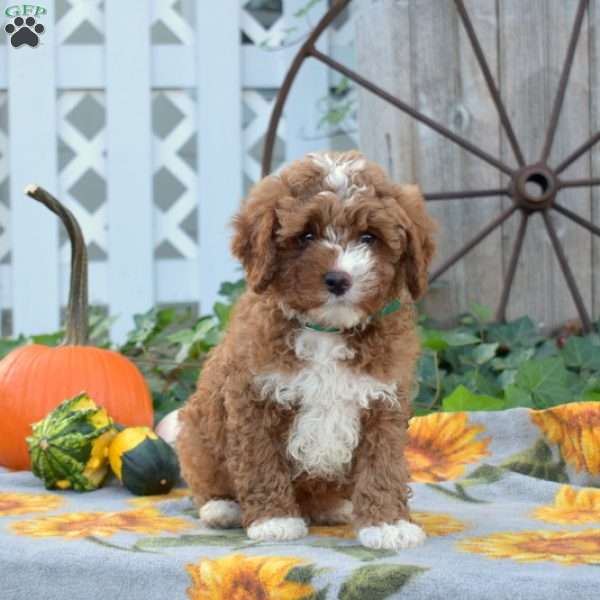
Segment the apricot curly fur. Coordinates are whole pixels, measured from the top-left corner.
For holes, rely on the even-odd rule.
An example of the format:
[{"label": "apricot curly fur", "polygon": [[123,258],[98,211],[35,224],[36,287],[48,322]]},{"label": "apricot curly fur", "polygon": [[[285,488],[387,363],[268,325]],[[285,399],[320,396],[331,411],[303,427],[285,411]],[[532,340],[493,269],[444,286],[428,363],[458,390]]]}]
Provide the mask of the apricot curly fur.
[{"label": "apricot curly fur", "polygon": [[[177,443],[183,474],[199,507],[211,499],[234,499],[240,502],[243,527],[270,517],[300,517],[317,521],[321,515],[334,512],[343,500],[352,499],[354,526],[361,527],[410,519],[408,501],[410,494],[404,451],[416,362],[420,347],[412,302],[426,291],[427,269],[435,249],[433,236],[436,226],[425,211],[423,198],[416,186],[393,184],[379,167],[365,160],[359,152],[327,155],[336,163],[362,165],[348,174],[354,196],[343,201],[322,168],[309,156],[288,166],[277,176],[270,176],[255,185],[234,221],[233,253],[245,267],[249,288],[235,306],[226,336],[206,361],[196,390],[180,413],[182,428]],[[305,473],[295,476],[286,447],[298,408],[261,398],[255,376],[272,372],[292,376],[305,366],[294,350],[294,341],[303,330],[302,318],[328,301],[322,278],[336,260],[335,244],[319,243],[304,247],[297,241],[302,233],[311,231],[317,239],[324,239],[328,226],[337,232],[340,247],[351,243],[367,230],[376,234],[377,242],[369,249],[375,282],[353,307],[362,316],[359,324],[338,334],[350,352],[345,368],[383,383],[395,383],[397,400],[393,405],[375,399],[360,415],[360,439],[348,469],[333,480]],[[397,296],[404,301],[401,310],[381,318],[368,319]]]}]

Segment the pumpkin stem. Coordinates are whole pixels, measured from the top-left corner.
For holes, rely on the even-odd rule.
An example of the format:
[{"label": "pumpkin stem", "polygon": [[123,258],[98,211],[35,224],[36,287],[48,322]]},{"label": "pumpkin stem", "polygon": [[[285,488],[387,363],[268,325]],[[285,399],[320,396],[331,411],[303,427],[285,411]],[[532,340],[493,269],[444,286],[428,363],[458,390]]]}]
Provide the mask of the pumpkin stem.
[{"label": "pumpkin stem", "polygon": [[35,185],[28,185],[24,190],[27,195],[41,203],[58,216],[65,227],[71,243],[71,265],[70,286],[66,322],[66,331],[62,345],[86,345],[88,340],[88,295],[87,252],[84,238],[80,227],[72,212],[63,205],[52,195],[42,187]]}]

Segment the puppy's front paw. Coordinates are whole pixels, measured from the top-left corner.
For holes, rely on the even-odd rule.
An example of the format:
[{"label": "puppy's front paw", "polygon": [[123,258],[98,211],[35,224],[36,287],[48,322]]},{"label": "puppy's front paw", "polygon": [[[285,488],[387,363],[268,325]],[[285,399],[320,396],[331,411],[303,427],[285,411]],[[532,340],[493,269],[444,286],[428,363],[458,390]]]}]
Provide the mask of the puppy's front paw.
[{"label": "puppy's front paw", "polygon": [[300,518],[289,517],[283,518],[274,518],[257,521],[251,524],[246,533],[249,538],[258,541],[282,541],[299,539],[307,535],[308,531],[304,520]]},{"label": "puppy's front paw", "polygon": [[363,546],[375,549],[384,549],[397,551],[417,546],[424,542],[426,538],[424,531],[417,525],[405,520],[400,520],[394,524],[385,524],[378,526],[365,527],[358,531],[358,539]]}]

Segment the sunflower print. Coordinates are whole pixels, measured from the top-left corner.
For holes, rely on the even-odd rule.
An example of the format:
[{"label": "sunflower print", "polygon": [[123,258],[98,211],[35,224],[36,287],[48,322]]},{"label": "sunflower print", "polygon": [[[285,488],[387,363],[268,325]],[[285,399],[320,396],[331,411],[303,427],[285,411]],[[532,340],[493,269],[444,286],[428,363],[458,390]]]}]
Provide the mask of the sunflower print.
[{"label": "sunflower print", "polygon": [[151,507],[162,502],[175,500],[192,496],[190,488],[182,488],[180,489],[176,489],[166,494],[154,495],[145,496],[128,500],[128,503],[135,506],[146,507]]},{"label": "sunflower print", "polygon": [[356,533],[352,526],[348,524],[348,525],[317,526],[309,527],[309,535],[312,535],[322,537],[331,537],[341,539],[356,539]]},{"label": "sunflower print", "polygon": [[[449,535],[463,531],[468,527],[465,523],[453,517],[442,513],[418,512],[413,511],[411,514],[412,520],[423,528],[428,537],[436,537]],[[326,537],[333,537],[341,539],[356,539],[356,534],[351,525],[340,525],[338,526],[317,526],[309,528],[309,534],[312,535]]]},{"label": "sunflower print", "polygon": [[440,537],[462,532],[467,528],[467,524],[449,515],[441,513],[421,512],[416,512],[412,511],[411,515],[414,521],[423,528],[428,537]]},{"label": "sunflower print", "polygon": [[600,565],[600,529],[590,529],[582,531],[573,532],[559,531],[529,531],[498,533],[486,537],[470,538],[457,543],[458,548],[464,551],[482,554],[495,559],[510,559],[520,562],[552,561],[565,565],[576,565],[581,564]]},{"label": "sunflower print", "polygon": [[299,600],[311,598],[317,592],[311,584],[285,579],[293,568],[308,564],[301,559],[293,557],[266,556],[255,556],[249,557],[239,554],[232,554],[219,559],[201,559],[198,564],[186,564],[186,569],[192,580],[192,585],[187,590],[188,597],[192,600],[236,600],[248,599]]},{"label": "sunflower print", "polygon": [[568,404],[541,411],[531,411],[531,419],[538,426],[549,441],[558,445],[563,459],[578,472],[585,471],[593,475],[600,474],[600,413],[597,402],[581,402],[574,404]]},{"label": "sunflower print", "polygon": [[425,416],[411,419],[408,431],[408,439],[405,453],[412,480],[418,482],[435,482],[457,479],[464,474],[466,465],[477,462],[489,454],[488,447],[491,437],[477,441],[476,437],[486,429],[479,425],[469,425],[467,413],[435,413]]},{"label": "sunflower print", "polygon": [[108,537],[118,532],[128,532],[144,534],[157,534],[163,532],[175,533],[194,527],[188,521],[177,517],[164,517],[157,509],[151,508],[140,509],[120,512],[95,512],[67,513],[56,516],[17,522],[10,525],[13,532],[19,535],[34,537],[60,537],[68,539],[88,537],[89,536]]},{"label": "sunflower print", "polygon": [[590,523],[600,523],[600,490],[585,488],[578,491],[570,486],[566,485],[561,487],[556,496],[554,501],[554,505],[540,507],[533,511],[532,516],[537,519],[552,523],[571,525]]},{"label": "sunflower print", "polygon": [[7,493],[0,493],[0,517],[7,516],[13,516],[39,512],[48,512],[54,510],[64,504],[64,500],[59,496],[47,494],[37,494],[15,493],[5,492]]}]

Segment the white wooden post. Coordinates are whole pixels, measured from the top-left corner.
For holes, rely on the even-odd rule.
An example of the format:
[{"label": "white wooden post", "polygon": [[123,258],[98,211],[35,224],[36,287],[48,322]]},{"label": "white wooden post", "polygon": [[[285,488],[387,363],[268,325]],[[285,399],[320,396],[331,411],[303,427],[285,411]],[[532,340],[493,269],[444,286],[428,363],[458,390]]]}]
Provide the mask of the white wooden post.
[{"label": "white wooden post", "polygon": [[229,250],[229,241],[232,234],[228,224],[239,205],[242,189],[241,100],[239,0],[222,0],[196,11],[196,63],[197,73],[199,185],[198,189],[200,292],[200,311],[207,312],[218,297],[218,290],[222,281],[236,279],[240,276]]},{"label": "white wooden post", "polygon": [[[329,76],[328,67],[310,58],[305,60],[294,82],[285,106],[286,134],[286,161],[298,159],[309,152],[328,149],[330,140],[326,135],[326,129],[317,127],[325,109],[324,101],[329,91]],[[298,10],[306,6],[306,0],[284,0],[284,12],[287,27],[307,28],[306,34],[311,30],[302,18],[295,16]],[[309,14],[310,23],[314,26],[327,10],[326,2],[316,4]],[[328,55],[329,48],[327,31],[322,34],[317,44],[319,50]],[[298,45],[293,45],[288,51],[290,62],[298,49]],[[292,35],[296,37],[301,34],[295,30]]]},{"label": "white wooden post", "polygon": [[132,326],[131,316],[149,309],[154,301],[153,220],[152,192],[150,84],[150,3],[107,0],[105,6],[106,28],[106,96],[107,131],[107,182],[109,225],[109,305],[111,314],[119,317],[111,332],[114,341],[121,341]]},{"label": "white wooden post", "polygon": [[38,47],[21,46],[14,49],[7,40],[6,51],[8,55],[9,132],[10,138],[9,159],[10,163],[11,241],[13,282],[12,289],[13,334],[30,334],[57,330],[59,323],[58,228],[57,218],[46,209],[24,195],[23,190],[28,183],[38,183],[52,192],[57,191],[56,132],[55,40],[53,3],[46,3],[47,13],[39,21],[46,27]]}]

